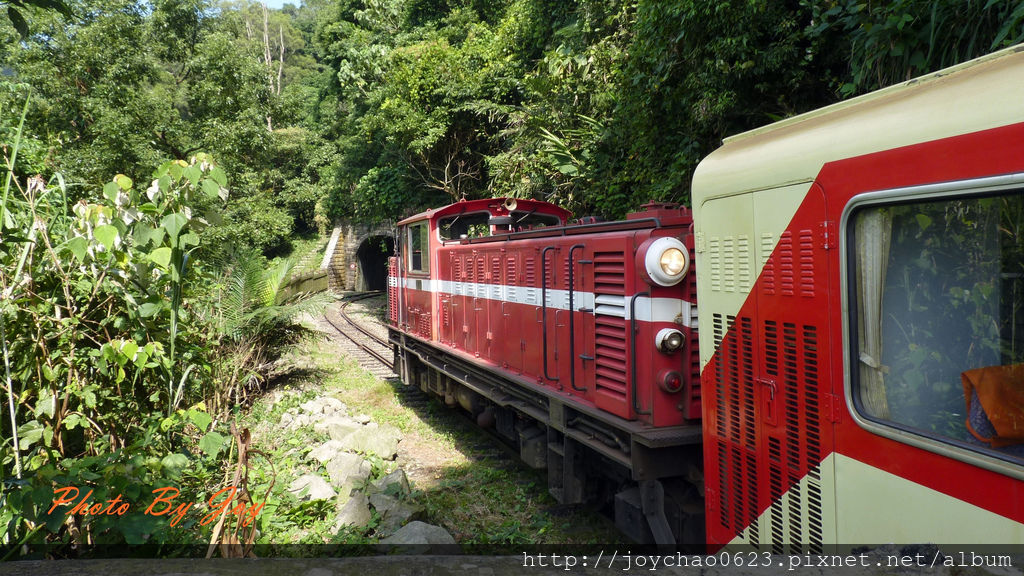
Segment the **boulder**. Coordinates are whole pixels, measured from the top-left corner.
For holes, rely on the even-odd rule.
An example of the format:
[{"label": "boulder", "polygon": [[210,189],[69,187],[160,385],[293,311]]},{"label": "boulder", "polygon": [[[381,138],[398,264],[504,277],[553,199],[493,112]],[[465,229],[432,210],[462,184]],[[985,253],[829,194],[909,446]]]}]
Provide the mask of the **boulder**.
[{"label": "boulder", "polygon": [[338,511],[337,519],[334,528],[335,533],[345,526],[366,526],[371,520],[371,514],[368,497],[361,493],[354,493],[350,499]]},{"label": "boulder", "polygon": [[396,497],[378,493],[374,493],[369,496],[369,502],[382,518],[399,502]]},{"label": "boulder", "polygon": [[362,428],[362,425],[346,417],[335,415],[316,423],[313,428],[320,433],[327,433],[332,440],[346,441],[349,436]]},{"label": "boulder", "polygon": [[327,463],[326,468],[332,485],[339,489],[342,494],[347,495],[352,488],[367,481],[371,473],[371,465],[359,455],[345,452],[335,453],[333,458]]},{"label": "boulder", "polygon": [[397,449],[401,434],[397,428],[389,425],[379,426],[373,422],[356,430],[347,436],[343,440],[349,450],[369,454],[375,454],[385,460],[393,460],[397,455]]},{"label": "boulder", "polygon": [[410,494],[411,488],[406,474],[403,469],[399,468],[372,483],[372,488],[374,492],[398,496],[406,496]]},{"label": "boulder", "polygon": [[[423,507],[406,502],[395,500],[382,516],[378,531],[383,534],[392,534],[411,521],[417,520],[423,516]],[[371,504],[374,497],[383,496],[378,494],[371,497]]]},{"label": "boulder", "polygon": [[418,521],[414,521],[404,526],[389,537],[381,540],[381,544],[393,546],[393,551],[401,553],[452,552],[451,548],[446,548],[455,544],[454,538],[443,528]]},{"label": "boulder", "polygon": [[333,413],[342,415],[347,414],[347,406],[341,401],[333,397],[323,397],[319,399],[322,403],[324,413],[329,414]]},{"label": "boulder", "polygon": [[313,474],[307,474],[298,478],[289,485],[288,491],[294,494],[302,500],[325,500],[334,498],[336,493],[332,487],[320,476]]},{"label": "boulder", "polygon": [[330,440],[317,446],[307,454],[307,458],[318,462],[322,464],[326,464],[333,459],[340,453],[344,452],[344,444],[337,440]]},{"label": "boulder", "polygon": [[285,427],[288,430],[295,430],[302,427],[307,426],[312,422],[310,415],[304,413],[300,414],[296,414],[294,417]]}]

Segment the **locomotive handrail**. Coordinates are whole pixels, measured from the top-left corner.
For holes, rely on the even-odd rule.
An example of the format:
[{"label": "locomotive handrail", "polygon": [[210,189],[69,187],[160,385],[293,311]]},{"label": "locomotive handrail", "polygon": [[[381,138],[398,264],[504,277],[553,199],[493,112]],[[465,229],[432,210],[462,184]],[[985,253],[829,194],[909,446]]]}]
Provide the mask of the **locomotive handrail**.
[{"label": "locomotive handrail", "polygon": [[653,414],[651,410],[642,410],[638,403],[637,392],[637,382],[636,373],[637,369],[636,354],[636,325],[635,302],[640,297],[650,297],[650,292],[642,292],[633,295],[630,301],[630,351],[629,360],[631,364],[631,401],[633,410],[638,414],[647,415]]},{"label": "locomotive handrail", "polygon": [[575,364],[576,366],[574,323],[575,314],[574,303],[574,268],[573,255],[575,250],[585,248],[585,244],[575,244],[570,248],[568,256],[568,283],[569,289],[568,293],[569,309],[569,329],[570,333],[569,337],[570,349],[569,355],[570,359],[570,383],[573,390],[581,392],[586,392],[586,387],[577,387],[575,377]]},{"label": "locomotive handrail", "polygon": [[547,319],[547,303],[546,299],[547,283],[547,266],[546,253],[550,250],[556,250],[557,246],[547,246],[541,250],[542,270],[541,269],[542,282],[542,336],[543,358],[543,369],[545,378],[552,381],[559,381],[559,377],[551,377],[548,372]]}]

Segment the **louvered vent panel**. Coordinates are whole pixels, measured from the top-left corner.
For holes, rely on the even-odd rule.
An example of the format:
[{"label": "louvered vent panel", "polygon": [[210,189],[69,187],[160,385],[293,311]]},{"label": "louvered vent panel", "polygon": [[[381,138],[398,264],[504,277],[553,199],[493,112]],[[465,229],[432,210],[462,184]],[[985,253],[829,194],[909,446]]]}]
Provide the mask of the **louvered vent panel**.
[{"label": "louvered vent panel", "polygon": [[736,274],[738,286],[738,290],[744,293],[749,292],[752,287],[752,275],[751,258],[750,239],[745,235],[740,235],[737,237],[736,258]]},{"label": "louvered vent panel", "polygon": [[782,465],[781,446],[779,441],[775,438],[769,438],[769,491],[771,500],[770,523],[772,554],[783,554],[785,550],[784,546],[785,540],[783,521],[783,498],[784,491],[781,471]]},{"label": "louvered vent panel", "polygon": [[708,243],[708,254],[710,278],[710,286],[712,291],[720,292],[722,289],[723,277],[722,279],[723,269],[721,240],[717,237],[711,237]]},{"label": "louvered vent panel", "polygon": [[746,508],[744,520],[749,522],[747,542],[757,543],[759,539],[758,478],[757,454],[758,429],[756,409],[756,396],[754,370],[754,329],[752,319],[744,317],[739,319],[739,325],[741,338],[740,351],[742,355],[740,380],[741,392],[742,444],[744,449],[745,463]]},{"label": "louvered vent panel", "polygon": [[774,245],[774,236],[770,233],[762,233],[761,238],[760,252],[762,272],[761,273],[761,285],[764,294],[773,295],[776,293],[776,272],[774,260],[770,258]]},{"label": "louvered vent panel", "polygon": [[598,390],[602,390],[625,402],[628,395],[627,324],[625,317],[625,265],[623,252],[595,252],[594,257],[595,308],[595,384]]},{"label": "louvered vent panel", "polygon": [[779,287],[781,294],[788,296],[794,295],[794,261],[792,235],[790,231],[785,231],[780,238],[778,248],[779,260],[780,285]]},{"label": "louvered vent panel", "polygon": [[800,295],[806,297],[813,297],[815,293],[814,239],[813,230],[801,230],[799,234],[800,288]]},{"label": "louvered vent panel", "polygon": [[530,257],[526,259],[524,269],[524,283],[527,288],[525,291],[526,299],[525,303],[533,305],[539,305],[539,297],[538,299],[539,290],[537,287],[536,268],[536,257]]},{"label": "louvered vent panel", "polygon": [[729,450],[726,442],[730,434],[729,423],[729,397],[730,388],[726,375],[726,363],[723,355],[725,351],[724,335],[727,329],[722,313],[715,313],[712,318],[713,322],[713,334],[718,360],[715,364],[715,388],[716,420],[715,425],[717,437],[718,470],[720,478],[718,516],[720,524],[723,528],[730,529],[731,508],[731,484],[728,480],[731,474],[730,462],[728,458]]},{"label": "louvered vent panel", "polygon": [[495,300],[502,300],[502,273],[501,258],[495,255],[490,257],[491,259],[491,265],[490,278],[488,278],[489,290],[489,297]]},{"label": "louvered vent panel", "polygon": [[597,315],[595,319],[596,330],[595,379],[596,387],[611,393],[624,401],[627,396],[626,322],[624,318]]},{"label": "louvered vent panel", "polygon": [[765,328],[764,342],[765,346],[765,356],[764,361],[766,369],[766,373],[770,376],[777,377],[779,373],[778,368],[779,356],[778,325],[775,321],[765,321]]},{"label": "louvered vent panel", "polygon": [[822,401],[819,391],[819,355],[817,329],[813,326],[803,326],[804,346],[804,391],[806,454],[807,462],[810,467],[808,474],[808,553],[821,555],[823,540],[822,495],[821,469],[819,465],[822,455],[822,443],[820,406]]},{"label": "louvered vent panel", "polygon": [[746,292],[750,290],[753,284],[752,255],[749,236],[744,235],[716,237],[711,238],[708,243],[708,266],[710,273],[710,286],[712,291],[729,292]]},{"label": "louvered vent panel", "polygon": [[791,323],[783,323],[783,354],[782,361],[783,381],[782,385],[783,395],[783,409],[785,416],[785,444],[786,457],[784,461],[787,480],[791,486],[789,494],[788,508],[790,553],[803,553],[801,544],[803,537],[801,512],[800,465],[801,453],[799,440],[800,408],[798,396],[797,342],[795,325]]},{"label": "louvered vent panel", "polygon": [[595,295],[603,294],[625,296],[625,289],[624,285],[625,273],[624,252],[594,252],[594,273]]},{"label": "louvered vent panel", "polygon": [[392,324],[397,326],[399,319],[399,291],[397,269],[397,259],[393,257],[389,258],[388,273],[388,295],[389,317]]},{"label": "louvered vent panel", "polygon": [[756,393],[754,375],[755,348],[753,323],[751,318],[715,315],[711,318],[718,359],[715,376],[716,429],[719,446],[718,452],[720,483],[719,504],[721,508],[720,524],[736,534],[745,534],[745,539],[756,544],[760,537],[760,528],[758,522],[758,469],[756,453],[758,442],[758,425],[756,411]]},{"label": "louvered vent panel", "polygon": [[430,315],[425,313],[418,316],[417,325],[417,332],[422,336],[426,338],[431,338],[431,320]]},{"label": "louvered vent panel", "polygon": [[782,420],[777,436],[769,437],[769,488],[772,505],[770,516],[773,552],[791,554],[821,554],[823,541],[822,482],[819,464],[822,454],[822,436],[820,407],[822,400],[819,388],[819,345],[817,327],[768,321],[764,325],[765,372],[778,380],[776,399],[780,406]]},{"label": "louvered vent panel", "polygon": [[736,279],[736,263],[735,240],[732,236],[722,238],[721,243],[722,286],[724,292],[735,292],[736,288],[735,277]]}]

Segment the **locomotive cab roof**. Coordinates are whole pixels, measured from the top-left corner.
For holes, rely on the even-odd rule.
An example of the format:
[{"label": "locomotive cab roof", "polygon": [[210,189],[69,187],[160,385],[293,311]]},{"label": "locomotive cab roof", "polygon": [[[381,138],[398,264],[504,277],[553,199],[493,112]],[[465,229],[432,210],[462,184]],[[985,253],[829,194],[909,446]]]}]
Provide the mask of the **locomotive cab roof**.
[{"label": "locomotive cab roof", "polygon": [[398,227],[426,219],[436,221],[445,217],[467,214],[487,212],[494,217],[508,216],[511,212],[518,212],[526,214],[537,214],[554,216],[558,218],[561,225],[565,225],[571,215],[570,212],[547,202],[527,199],[493,198],[476,200],[464,200],[436,209],[432,209],[416,214],[397,223]]}]

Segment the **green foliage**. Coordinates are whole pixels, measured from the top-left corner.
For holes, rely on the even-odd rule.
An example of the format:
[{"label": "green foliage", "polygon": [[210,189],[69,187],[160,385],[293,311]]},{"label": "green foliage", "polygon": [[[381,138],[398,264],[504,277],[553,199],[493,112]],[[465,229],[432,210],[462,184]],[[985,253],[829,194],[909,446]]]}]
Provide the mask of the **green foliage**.
[{"label": "green foliage", "polygon": [[[297,332],[296,315],[315,311],[322,300],[284,296],[292,265],[286,261],[267,269],[261,256],[249,256],[217,278],[200,264],[202,238],[228,196],[226,172],[205,154],[160,164],[145,189],[120,173],[99,190],[69,207],[65,190],[35,177],[23,181],[15,171],[21,131],[19,127],[7,166],[0,220],[0,336],[8,410],[2,422],[0,523],[5,527],[3,550],[21,554],[39,544],[57,544],[57,554],[66,553],[63,545],[136,543],[160,546],[165,553],[208,537],[210,528],[192,517],[173,527],[167,517],[142,513],[158,488],[180,489],[179,502],[200,502],[206,500],[233,443],[221,418],[239,401],[238,383],[257,383],[278,346]],[[90,514],[67,519],[72,505],[49,512],[57,488],[73,487],[92,503],[121,497],[132,504],[133,513],[115,516]]]},{"label": "green foliage", "polygon": [[964,61],[1024,41],[1024,4],[1005,0],[991,0],[984,2],[965,2],[954,0],[898,0],[882,3],[865,3],[853,0],[840,0],[826,3],[807,2],[814,16],[813,27],[807,32],[812,38],[829,33],[847,38],[850,78],[841,84],[842,95],[863,93]]},{"label": "green foliage", "polygon": [[292,343],[305,332],[297,323],[300,315],[320,313],[327,302],[327,295],[289,294],[286,288],[296,264],[295,259],[283,259],[271,265],[258,253],[249,248],[230,252],[219,264],[220,273],[213,282],[211,296],[206,302],[211,339],[218,350],[218,357],[212,361],[211,371],[216,385],[207,397],[212,409],[218,413],[244,401],[248,393],[257,387],[268,364],[285,345]]},{"label": "green foliage", "polygon": [[[16,49],[0,48],[0,104],[6,107],[24,99],[13,94],[17,85],[32,86],[32,99],[26,124],[33,137],[26,141],[27,159],[42,173],[62,172],[72,203],[103,182],[111,174],[120,172],[138,181],[147,179],[150,168],[168,157],[186,161],[199,149],[213,152],[235,184],[222,226],[208,244],[214,252],[229,239],[271,251],[284,249],[294,228],[305,231],[317,229],[315,208],[327,194],[321,170],[334,155],[334,145],[299,127],[315,106],[316,90],[308,84],[317,67],[307,49],[307,40],[284,13],[272,10],[265,21],[259,3],[225,5],[214,12],[210,0],[162,0],[158,2],[82,0],[75,6],[85,16],[69,23],[55,12],[34,11],[29,22],[37,33],[24,39]],[[300,155],[283,159],[277,142],[299,137]],[[308,167],[301,159],[309,151],[326,159]],[[0,43],[14,36],[13,31],[0,25]],[[7,131],[6,121],[0,119],[0,135]]]},{"label": "green foliage", "polygon": [[[0,254],[0,287],[4,294],[0,317],[6,389],[18,402],[10,402],[3,437],[15,439],[0,446],[5,497],[0,508],[6,527],[5,546],[33,534],[36,542],[72,542],[88,532],[99,542],[140,541],[143,533],[161,533],[171,540],[181,538],[152,528],[147,520],[119,524],[113,536],[114,518],[100,518],[64,525],[64,513],[42,514],[53,498],[53,484],[94,490],[94,496],[142,489],[181,483],[201,459],[178,451],[199,432],[200,449],[215,456],[226,440],[207,428],[212,420],[200,403],[208,364],[200,326],[190,314],[196,274],[190,274],[189,255],[196,251],[206,219],[227,196],[225,173],[201,153],[189,163],[178,161],[161,164],[145,192],[138,189],[130,177],[119,174],[104,186],[93,204],[83,199],[68,210],[65,191],[36,177],[23,182],[13,175],[14,158],[9,159],[0,231],[4,240]],[[178,408],[183,404],[194,405],[186,413]]]},{"label": "green foliage", "polygon": [[0,2],[0,6],[7,5],[7,17],[11,24],[18,32],[23,40],[29,36],[29,26],[22,11],[30,7],[46,10],[52,10],[58,12],[66,18],[72,18],[72,13],[68,5],[62,0],[6,0]]}]

